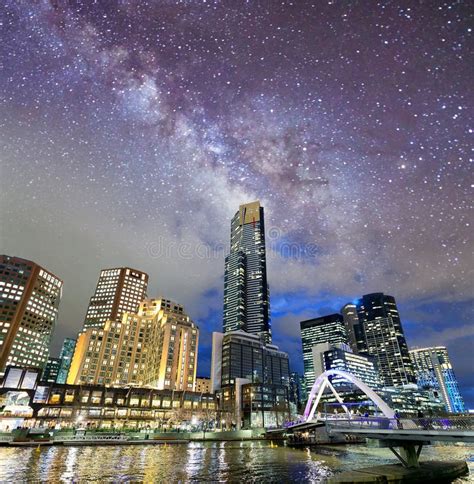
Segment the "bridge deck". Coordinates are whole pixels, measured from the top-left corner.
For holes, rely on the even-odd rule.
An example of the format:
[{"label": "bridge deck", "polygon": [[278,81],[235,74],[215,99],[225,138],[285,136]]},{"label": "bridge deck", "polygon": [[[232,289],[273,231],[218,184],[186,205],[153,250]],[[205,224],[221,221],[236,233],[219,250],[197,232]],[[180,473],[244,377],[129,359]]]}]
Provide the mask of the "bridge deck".
[{"label": "bridge deck", "polygon": [[423,441],[443,441],[474,442],[474,420],[470,417],[450,417],[446,418],[395,419],[381,418],[340,419],[327,420],[326,425],[329,433],[355,434],[364,437],[376,439]]}]

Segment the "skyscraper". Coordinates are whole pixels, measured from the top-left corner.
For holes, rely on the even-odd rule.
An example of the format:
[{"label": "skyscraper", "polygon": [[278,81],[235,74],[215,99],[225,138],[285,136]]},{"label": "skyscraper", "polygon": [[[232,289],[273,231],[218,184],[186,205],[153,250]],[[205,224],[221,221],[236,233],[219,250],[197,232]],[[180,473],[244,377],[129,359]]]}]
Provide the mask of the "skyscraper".
[{"label": "skyscraper", "polygon": [[341,311],[346,329],[347,334],[350,345],[353,352],[358,353],[359,349],[363,346],[365,340],[361,323],[360,323],[357,311],[357,307],[354,303],[349,303],[344,305]]},{"label": "skyscraper", "polygon": [[51,383],[56,383],[60,368],[61,362],[60,358],[49,357],[45,366],[41,377],[41,381]]},{"label": "skyscraper", "polygon": [[124,313],[121,321],[107,321],[101,328],[91,327],[86,329],[79,335],[67,382],[71,384],[104,384],[108,386],[116,386],[132,384],[139,385],[148,385],[160,389],[183,390],[194,391],[196,373],[199,330],[185,313],[183,306],[166,299],[143,300],[137,314]]},{"label": "skyscraper", "polygon": [[84,329],[92,327],[102,327],[105,322],[109,320],[114,321],[120,321],[124,312],[136,313],[142,300],[146,298],[148,280],[148,276],[146,273],[126,267],[122,268],[105,269],[101,271],[94,295],[91,297],[84,323]]},{"label": "skyscraper", "polygon": [[415,376],[395,299],[391,296],[381,293],[365,294],[357,303],[357,311],[360,324],[360,328],[363,332],[363,336],[357,339],[359,354],[367,354],[375,357],[378,369],[385,386],[397,386],[416,383]]},{"label": "skyscraper", "polygon": [[240,330],[255,334],[262,334],[266,342],[270,343],[272,339],[270,317],[269,291],[267,282],[264,222],[264,210],[259,201],[241,205],[231,222],[230,253],[225,260],[224,297],[224,310],[223,325],[225,333]]},{"label": "skyscraper", "polygon": [[324,369],[318,365],[319,361],[314,359],[314,355],[318,352],[315,346],[328,343],[334,345],[340,343],[348,344],[348,339],[346,329],[343,318],[340,314],[333,314],[300,322],[300,326],[302,339],[303,353],[304,373],[307,390],[310,391],[316,378]]},{"label": "skyscraper", "polygon": [[59,357],[61,361],[59,370],[56,382],[61,384],[65,384],[67,380],[67,376],[69,371],[76,344],[76,339],[70,338],[65,338],[62,347]]},{"label": "skyscraper", "polygon": [[59,303],[61,298],[63,282],[53,274],[35,263],[24,259],[1,255],[0,260],[0,374],[3,374],[7,365],[27,366],[44,369],[49,353],[49,347],[53,331],[57,320]]},{"label": "skyscraper", "polygon": [[464,404],[446,347],[438,346],[410,350],[410,356],[414,367],[418,385],[424,389],[433,389],[438,390],[448,412],[455,413],[460,413],[465,411]]}]

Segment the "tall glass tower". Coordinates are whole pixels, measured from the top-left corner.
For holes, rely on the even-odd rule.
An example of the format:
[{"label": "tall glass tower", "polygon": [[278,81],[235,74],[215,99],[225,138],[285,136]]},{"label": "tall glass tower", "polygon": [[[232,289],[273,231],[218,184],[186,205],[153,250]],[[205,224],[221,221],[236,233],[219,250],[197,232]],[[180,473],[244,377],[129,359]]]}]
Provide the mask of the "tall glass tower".
[{"label": "tall glass tower", "polygon": [[466,411],[465,407],[446,347],[442,346],[432,347],[414,349],[410,350],[410,356],[415,369],[418,385],[422,388],[433,388],[439,391],[444,402],[447,411],[453,413],[461,413]]},{"label": "tall glass tower", "polygon": [[231,232],[230,253],[225,260],[224,297],[224,308],[223,325],[225,333],[232,331],[241,330],[254,334],[261,334],[268,344],[272,340],[270,317],[269,292],[267,281],[264,224],[264,210],[259,201],[241,205],[231,222]]},{"label": "tall glass tower", "polygon": [[395,299],[391,296],[380,293],[366,294],[358,301],[356,306],[362,332],[357,338],[358,349],[360,354],[367,354],[376,358],[379,371],[385,386],[401,386],[416,383],[416,380],[407,345]]}]

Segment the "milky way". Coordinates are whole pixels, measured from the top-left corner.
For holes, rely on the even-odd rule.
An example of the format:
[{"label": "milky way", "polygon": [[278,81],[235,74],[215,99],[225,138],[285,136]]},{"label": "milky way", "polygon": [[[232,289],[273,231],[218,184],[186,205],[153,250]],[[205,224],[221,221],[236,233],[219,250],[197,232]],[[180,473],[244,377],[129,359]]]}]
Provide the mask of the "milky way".
[{"label": "milky way", "polygon": [[35,260],[65,279],[64,296],[55,344],[80,328],[100,267],[131,265],[151,274],[151,293],[175,297],[199,323],[203,334],[199,369],[209,371],[209,332],[221,328],[224,255],[228,249],[230,219],[241,203],[259,198],[265,207],[273,325],[277,343],[290,352],[294,369],[301,369],[299,320],[339,309],[341,304],[370,291],[383,291],[396,296],[410,345],[447,344],[467,400],[474,401],[474,386],[469,355],[474,339],[472,304],[472,150],[473,8],[470,2],[438,2],[178,1],[6,1],[1,11],[1,202],[2,246],[5,253]]}]

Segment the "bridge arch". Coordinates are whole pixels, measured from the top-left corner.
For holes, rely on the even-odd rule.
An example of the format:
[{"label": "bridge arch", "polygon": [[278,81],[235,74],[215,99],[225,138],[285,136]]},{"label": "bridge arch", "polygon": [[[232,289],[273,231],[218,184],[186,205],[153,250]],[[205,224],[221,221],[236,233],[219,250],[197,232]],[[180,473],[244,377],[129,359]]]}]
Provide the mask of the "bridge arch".
[{"label": "bridge arch", "polygon": [[394,418],[395,413],[382,399],[375,391],[353,375],[343,370],[326,370],[317,378],[312,387],[304,413],[305,420],[312,420],[316,411],[317,406],[326,387],[330,389],[346,411],[347,413],[347,408],[343,406],[343,401],[329,380],[329,377],[334,376],[339,376],[358,387],[380,410],[386,418]]}]

